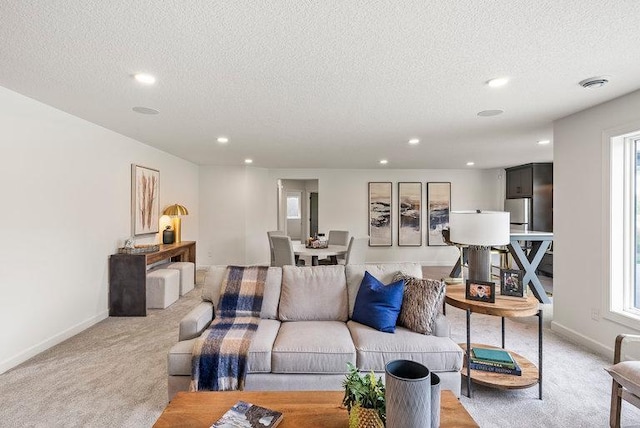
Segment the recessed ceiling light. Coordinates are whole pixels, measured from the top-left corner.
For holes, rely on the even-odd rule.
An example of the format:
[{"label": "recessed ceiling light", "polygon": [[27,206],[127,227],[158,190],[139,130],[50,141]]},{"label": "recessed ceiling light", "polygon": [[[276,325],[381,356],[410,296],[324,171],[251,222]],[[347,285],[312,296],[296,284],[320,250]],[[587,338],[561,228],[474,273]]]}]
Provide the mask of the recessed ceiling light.
[{"label": "recessed ceiling light", "polygon": [[151,115],[155,115],[159,114],[159,111],[151,108],[139,106],[137,106],[132,108],[132,110],[138,113],[142,114]]},{"label": "recessed ceiling light", "polygon": [[472,161],[470,161],[465,164],[468,166],[473,166],[476,164]]},{"label": "recessed ceiling light", "polygon": [[594,77],[583,80],[579,82],[579,85],[585,88],[598,88],[603,86],[607,84],[609,81],[607,76],[597,76],[599,77]]},{"label": "recessed ceiling light", "polygon": [[419,144],[420,140],[417,138],[413,138],[408,141],[408,144],[412,145],[416,145]]},{"label": "recessed ceiling light", "polygon": [[383,165],[384,165],[388,164],[388,160],[384,159],[383,159],[378,162]]},{"label": "recessed ceiling light", "polygon": [[253,163],[253,160],[251,159],[245,159],[244,162],[245,164],[249,164]]},{"label": "recessed ceiling light", "polygon": [[217,140],[218,143],[224,144],[229,142],[229,139],[226,137],[218,137]]},{"label": "recessed ceiling light", "polygon": [[139,73],[134,75],[134,78],[139,82],[148,85],[152,85],[156,82],[156,78],[153,75],[144,73]]},{"label": "recessed ceiling light", "polygon": [[540,145],[545,145],[550,144],[550,140],[540,140],[536,143]]},{"label": "recessed ceiling light", "polygon": [[496,116],[501,114],[505,111],[501,110],[485,110],[477,113],[477,115],[483,117],[487,117]]},{"label": "recessed ceiling light", "polygon": [[499,87],[503,86],[507,84],[509,80],[507,77],[501,77],[499,78],[495,78],[490,80],[486,82],[487,85],[491,87]]}]

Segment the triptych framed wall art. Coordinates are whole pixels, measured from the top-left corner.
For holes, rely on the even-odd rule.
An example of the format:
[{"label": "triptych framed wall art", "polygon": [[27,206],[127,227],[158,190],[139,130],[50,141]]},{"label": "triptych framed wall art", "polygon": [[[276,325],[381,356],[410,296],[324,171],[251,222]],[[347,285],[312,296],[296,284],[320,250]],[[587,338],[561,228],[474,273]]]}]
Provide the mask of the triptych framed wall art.
[{"label": "triptych framed wall art", "polygon": [[442,230],[449,227],[449,215],[451,207],[451,182],[427,182],[427,216],[428,226],[427,245],[432,246],[438,246],[447,245],[442,236]]},{"label": "triptych framed wall art", "polygon": [[[398,195],[396,200],[398,217],[397,227],[398,235],[397,246],[423,246],[423,235],[425,231],[423,227],[423,187],[421,182],[398,182]],[[369,246],[376,247],[393,246],[393,182],[368,182],[368,222]],[[451,208],[451,182],[426,182],[426,245],[431,246],[442,246],[447,245],[442,236],[442,230],[449,227],[449,215]]]},{"label": "triptych framed wall art", "polygon": [[392,182],[369,182],[368,184],[369,238],[369,246],[392,246]]},{"label": "triptych framed wall art", "polygon": [[398,246],[421,246],[422,244],[422,182],[398,182]]}]

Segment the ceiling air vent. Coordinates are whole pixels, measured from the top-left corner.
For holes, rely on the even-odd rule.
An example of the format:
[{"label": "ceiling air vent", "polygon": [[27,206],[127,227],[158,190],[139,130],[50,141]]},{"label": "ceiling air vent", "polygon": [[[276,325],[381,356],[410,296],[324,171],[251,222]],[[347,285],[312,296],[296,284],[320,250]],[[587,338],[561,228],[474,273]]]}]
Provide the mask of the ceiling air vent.
[{"label": "ceiling air vent", "polygon": [[598,88],[603,86],[609,82],[608,78],[606,77],[593,77],[581,81],[580,80],[579,85],[585,88]]}]

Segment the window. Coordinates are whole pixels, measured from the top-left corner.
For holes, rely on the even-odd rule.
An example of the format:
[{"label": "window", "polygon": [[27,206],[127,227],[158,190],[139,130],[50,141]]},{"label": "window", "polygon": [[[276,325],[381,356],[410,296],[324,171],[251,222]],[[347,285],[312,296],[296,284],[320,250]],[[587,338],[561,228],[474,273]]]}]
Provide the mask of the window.
[{"label": "window", "polygon": [[609,248],[610,252],[609,267],[609,289],[607,317],[629,326],[637,328],[640,321],[640,131],[611,137],[609,142],[610,146],[608,167],[609,183]]},{"label": "window", "polygon": [[287,195],[287,219],[301,219],[300,199],[301,199],[300,195]]}]

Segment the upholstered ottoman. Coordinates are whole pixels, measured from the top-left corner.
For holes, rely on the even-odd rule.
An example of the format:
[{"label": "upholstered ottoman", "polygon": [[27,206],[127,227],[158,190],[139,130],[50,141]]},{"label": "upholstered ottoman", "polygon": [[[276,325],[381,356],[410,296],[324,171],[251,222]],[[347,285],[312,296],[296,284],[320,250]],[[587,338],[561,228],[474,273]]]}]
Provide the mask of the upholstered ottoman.
[{"label": "upholstered ottoman", "polygon": [[190,262],[173,262],[161,266],[164,269],[175,269],[179,271],[180,275],[180,296],[184,295],[193,289],[195,284],[195,264]]},{"label": "upholstered ottoman", "polygon": [[147,308],[152,308],[163,309],[169,306],[173,303],[178,300],[180,289],[180,272],[175,269],[156,269],[147,273],[146,290],[146,304]]}]

